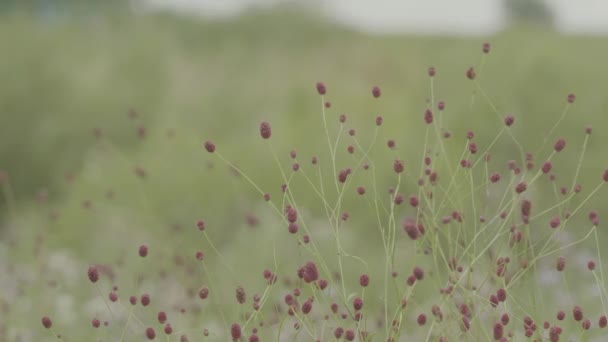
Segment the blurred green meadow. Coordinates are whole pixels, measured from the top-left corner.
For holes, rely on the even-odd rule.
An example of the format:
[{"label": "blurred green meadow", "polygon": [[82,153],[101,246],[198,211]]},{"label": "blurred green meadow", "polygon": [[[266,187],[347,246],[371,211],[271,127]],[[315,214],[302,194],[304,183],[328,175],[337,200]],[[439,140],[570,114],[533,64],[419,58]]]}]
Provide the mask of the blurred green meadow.
[{"label": "blurred green meadow", "polygon": [[[0,302],[3,306],[0,341],[40,341],[50,336],[38,323],[42,314],[54,315],[54,327],[70,341],[105,336],[91,330],[86,303],[96,295],[85,277],[88,264],[122,264],[121,292],[139,291],[155,281],[134,282],[140,275],[151,280],[160,270],[172,274],[177,259],[192,260],[195,250],[204,249],[210,271],[221,279],[220,288],[258,282],[262,270],[278,264],[282,274],[295,275],[292,266],[308,260],[294,240],[286,240],[286,227],[243,177],[203,149],[204,140],[213,140],[222,154],[278,200],[283,180],[267,144],[259,138],[258,124],[265,120],[273,124],[272,148],[287,171],[292,165],[288,154],[294,148],[304,169],[314,154],[322,161],[329,158],[321,118],[322,103],[314,87],[317,81],[326,82],[331,108],[326,109],[331,133],[338,131],[338,114],[347,114],[347,126],[357,129],[357,137],[367,145],[371,141],[376,115],[383,115],[385,124],[376,145],[383,147],[388,139],[396,139],[399,156],[417,170],[423,153],[424,129],[423,114],[431,95],[427,67],[436,67],[434,99],[447,102],[442,123],[454,134],[447,147],[455,165],[466,143],[466,131],[474,131],[479,144],[491,142],[502,127],[489,102],[464,75],[469,66],[475,66],[481,87],[501,116],[512,113],[516,119],[512,131],[526,151],[547,156],[556,137],[566,137],[568,147],[553,159],[559,186],[570,186],[577,167],[587,124],[593,127],[578,182],[586,194],[597,185],[608,162],[606,153],[608,100],[606,93],[608,41],[605,37],[565,36],[538,26],[516,26],[492,37],[451,37],[366,34],[340,27],[311,13],[281,8],[268,12],[252,12],[231,20],[198,19],[164,14],[67,16],[50,20],[24,12],[7,11],[0,16],[0,168],[6,172],[0,200]],[[360,209],[361,200],[351,195],[342,206],[352,212],[344,245],[366,259],[370,274],[381,274],[383,251],[373,228],[376,217]],[[313,230],[329,235],[322,205],[305,180],[294,177],[292,188]],[[521,158],[518,150],[506,134],[494,146],[491,163],[504,170],[508,160]],[[393,185],[391,166],[393,151],[379,149],[374,158],[387,161],[377,175],[379,192]],[[604,188],[575,218],[587,232],[586,212],[595,208],[603,219],[608,194]],[[188,270],[173,276],[180,290],[157,290],[175,298],[189,289]],[[561,115],[570,92],[578,97],[550,138],[545,135]],[[554,201],[556,197],[549,182],[540,183],[534,199]],[[208,235],[223,256],[217,256],[193,224],[204,218]],[[139,260],[137,246],[147,243],[153,263]],[[358,280],[360,264],[348,261],[345,275]],[[479,71],[482,42],[491,41],[492,49]],[[339,168],[352,164],[344,142],[338,161]],[[581,244],[583,255],[593,254],[593,240]],[[374,100],[369,89],[380,85],[383,96]],[[416,190],[415,178],[406,180],[405,187]],[[602,246],[608,239],[608,233],[598,230]],[[597,300],[582,298],[582,303],[598,306]],[[250,293],[263,291],[263,283]],[[141,340],[134,331],[130,340]],[[222,295],[231,299],[231,289]]]}]

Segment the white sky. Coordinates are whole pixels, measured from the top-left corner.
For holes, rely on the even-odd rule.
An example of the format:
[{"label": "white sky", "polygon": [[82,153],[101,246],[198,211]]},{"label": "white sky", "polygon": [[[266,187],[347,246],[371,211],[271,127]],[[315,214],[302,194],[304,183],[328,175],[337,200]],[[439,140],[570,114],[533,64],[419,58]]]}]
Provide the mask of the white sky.
[{"label": "white sky", "polygon": [[[250,5],[267,6],[285,1],[308,3],[320,6],[328,16],[348,25],[361,29],[374,32],[407,32],[430,33],[475,34],[487,34],[501,29],[504,25],[504,15],[502,7],[502,0],[132,0],[143,2],[153,7],[175,9],[186,13],[216,17],[228,16],[240,13]],[[608,34],[608,0],[544,0],[553,9],[558,29],[566,33],[579,33]]]}]

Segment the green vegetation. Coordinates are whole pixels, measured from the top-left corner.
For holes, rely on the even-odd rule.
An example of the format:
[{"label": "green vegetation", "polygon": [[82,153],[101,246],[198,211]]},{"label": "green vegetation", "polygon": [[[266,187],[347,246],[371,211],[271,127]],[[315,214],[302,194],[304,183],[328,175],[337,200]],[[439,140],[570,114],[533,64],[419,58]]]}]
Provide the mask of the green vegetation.
[{"label": "green vegetation", "polygon": [[[601,63],[608,59],[606,38],[566,37],[537,28],[519,27],[492,37],[476,38],[388,36],[367,35],[340,28],[313,17],[282,10],[270,13],[255,13],[230,21],[204,21],[166,15],[69,17],[58,20],[44,20],[21,13],[4,13],[0,18],[0,41],[4,42],[0,62],[0,169],[6,170],[10,181],[4,182],[1,203],[0,270],[12,266],[17,270],[0,277],[0,288],[9,287],[0,304],[8,302],[4,334],[10,338],[26,333],[38,342],[49,334],[40,327],[40,316],[56,313],[53,326],[71,341],[107,336],[90,327],[96,292],[85,279],[88,264],[125,264],[119,284],[121,296],[142,291],[134,279],[145,274],[144,291],[156,291],[156,296],[178,296],[195,287],[184,268],[173,274],[176,256],[190,259],[199,248],[208,256],[206,263],[216,287],[230,289],[221,294],[226,302],[232,301],[232,289],[241,283],[252,293],[265,291],[261,270],[274,267],[277,251],[280,276],[295,276],[294,267],[309,259],[292,238],[282,242],[287,228],[248,183],[203,149],[203,141],[213,139],[220,152],[279,200],[282,179],[268,146],[260,141],[257,125],[265,119],[273,124],[272,146],[287,170],[290,166],[289,151],[296,149],[303,166],[316,154],[322,161],[329,158],[321,120],[321,103],[314,87],[317,81],[325,81],[332,106],[326,111],[332,135],[338,128],[338,115],[344,113],[365,147],[372,139],[375,115],[383,115],[385,124],[377,144],[383,148],[388,138],[396,139],[399,155],[413,171],[418,169],[424,146],[423,114],[431,95],[427,67],[437,67],[433,99],[447,102],[442,121],[454,135],[445,148],[456,164],[466,142],[465,132],[474,130],[481,152],[503,127],[490,106],[495,104],[501,116],[512,113],[517,120],[511,131],[528,151],[547,156],[556,137],[566,137],[569,146],[552,160],[559,173],[556,185],[571,187],[588,124],[593,128],[578,181],[587,195],[600,181],[608,160],[603,150],[608,138],[605,115],[608,108],[603,81],[608,78],[608,69]],[[355,215],[361,200],[351,195],[344,204],[353,217],[343,246],[349,251],[358,250],[370,266],[371,279],[382,279],[384,260],[379,237],[370,233],[377,217]],[[331,229],[324,220],[324,208],[303,178],[292,184],[305,218],[319,228]],[[493,147],[492,164],[504,171],[508,160],[519,159],[519,151],[506,134]],[[379,192],[395,185],[390,168],[395,154],[380,148],[373,158],[388,165],[376,175]],[[581,239],[589,228],[586,212],[594,208],[605,214],[598,205],[608,200],[608,194],[603,188],[571,224],[585,227],[573,236]],[[538,287],[532,293],[538,300],[535,310],[554,317],[550,291]],[[547,181],[539,183],[533,195],[535,202],[556,204],[553,185]],[[569,92],[577,93],[577,101],[550,137],[545,136],[563,112]],[[178,285],[160,290],[152,284],[160,271],[167,271]],[[479,84],[491,102],[464,75],[469,66],[476,66]],[[360,264],[350,260],[345,267],[345,279],[358,279]],[[143,243],[149,245],[153,264],[139,260],[136,250]],[[579,298],[588,312],[602,311],[597,299]],[[209,240],[199,236],[193,223],[202,218],[206,221]],[[486,40],[493,45],[480,71],[481,45]],[[578,246],[595,258],[593,238]],[[567,282],[572,291],[595,284],[592,276],[588,283]],[[380,101],[372,98],[369,90],[376,84],[383,90]],[[382,301],[378,296],[367,299],[371,308],[382,308]],[[405,180],[406,194],[414,191],[416,178]],[[343,167],[352,160],[343,152],[336,162]],[[320,245],[332,259],[330,237]],[[246,217],[254,214],[260,225],[250,228]],[[196,326],[197,320],[185,317],[182,326]],[[238,315],[232,306],[224,308],[228,317]],[[48,201],[37,200],[44,188],[48,191]],[[408,249],[398,254],[405,259],[416,252]],[[223,330],[221,319],[214,317],[215,329]],[[101,128],[102,138],[94,138],[94,128]],[[135,120],[128,117],[130,108],[138,112]],[[209,241],[221,251],[222,258],[214,253]],[[607,241],[607,235],[599,229],[599,241]],[[139,127],[145,127],[145,138],[138,137]],[[145,177],[137,177],[136,167],[145,171]],[[102,292],[106,295],[111,283],[105,282]],[[547,230],[548,218],[537,226]],[[22,296],[10,297],[21,286]],[[137,329],[125,340],[136,340]],[[580,204],[585,195],[572,201]],[[403,281],[410,269],[403,269]]]}]

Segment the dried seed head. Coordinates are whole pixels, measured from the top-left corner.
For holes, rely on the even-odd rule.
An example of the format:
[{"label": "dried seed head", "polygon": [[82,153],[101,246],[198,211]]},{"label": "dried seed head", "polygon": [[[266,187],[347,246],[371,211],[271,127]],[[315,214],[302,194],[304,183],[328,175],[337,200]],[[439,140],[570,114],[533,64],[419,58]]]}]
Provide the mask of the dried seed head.
[{"label": "dried seed head", "polygon": [[260,134],[263,139],[269,139],[271,136],[272,132],[270,123],[269,123],[265,121],[260,124]]},{"label": "dried seed head", "polygon": [[207,152],[212,153],[216,150],[216,147],[214,143],[210,141],[206,141],[204,144],[204,146],[207,151]]},{"label": "dried seed head", "polygon": [[518,183],[515,188],[516,193],[520,194],[527,190],[527,183],[525,181],[521,181],[523,182]]},{"label": "dried seed head", "polygon": [[372,94],[374,98],[376,98],[380,97],[381,93],[380,88],[378,86],[374,86],[372,89]]},{"label": "dried seed head", "polygon": [[490,177],[490,182],[495,183],[497,183],[500,179],[501,178],[499,173],[493,173]]}]

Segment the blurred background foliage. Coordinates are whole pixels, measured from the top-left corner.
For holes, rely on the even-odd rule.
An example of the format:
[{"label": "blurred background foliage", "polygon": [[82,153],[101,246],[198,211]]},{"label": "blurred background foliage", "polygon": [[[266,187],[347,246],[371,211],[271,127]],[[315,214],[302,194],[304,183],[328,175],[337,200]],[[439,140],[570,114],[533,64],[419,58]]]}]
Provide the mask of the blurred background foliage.
[{"label": "blurred background foliage", "polygon": [[[586,124],[595,127],[582,180],[584,189],[595,185],[605,164],[601,154],[608,134],[603,130],[608,103],[600,83],[608,74],[599,62],[608,58],[604,37],[563,37],[545,27],[520,24],[494,36],[482,38],[390,35],[376,36],[347,30],[306,12],[283,6],[271,11],[255,11],[231,20],[206,20],[163,14],[134,15],[109,5],[104,12],[90,11],[89,15],[70,15],[58,20],[44,20],[30,11],[45,2],[32,2],[4,11],[0,25],[0,40],[6,43],[0,67],[2,86],[0,93],[0,165],[9,175],[15,214],[31,211],[42,216],[61,214],[51,238],[55,245],[87,250],[86,230],[75,230],[73,225],[82,225],[82,203],[102,201],[107,191],[117,192],[117,207],[136,216],[146,200],[153,217],[133,225],[189,225],[206,212],[218,214],[218,224],[229,225],[252,209],[251,199],[258,197],[243,184],[226,190],[232,177],[203,152],[202,141],[212,138],[231,160],[255,177],[263,188],[279,190],[279,172],[267,172],[271,156],[265,145],[257,145],[257,125],[262,119],[272,122],[275,132],[273,142],[279,156],[286,156],[291,149],[304,149],[306,161],[312,155],[326,150],[319,131],[320,103],[313,84],[320,80],[328,83],[331,121],[336,122],[338,114],[345,113],[362,138],[369,138],[374,117],[381,113],[387,120],[383,138],[397,139],[400,154],[416,164],[420,155],[422,116],[430,95],[427,67],[437,67],[436,97],[448,103],[444,123],[456,134],[450,147],[458,156],[467,130],[475,131],[480,141],[491,141],[501,125],[482,94],[476,94],[464,71],[470,66],[479,66],[482,42],[490,41],[493,46],[478,80],[502,115],[512,113],[518,120],[513,130],[525,146],[537,147],[545,139],[542,135],[561,114],[569,91],[578,94],[578,100],[555,134],[567,136],[570,147],[555,160],[565,180],[573,174]],[[502,138],[496,148],[496,164],[519,156],[510,140]],[[384,94],[379,101],[372,100],[368,89],[379,84]],[[10,197],[3,196],[2,217],[7,218]],[[138,181],[133,169],[146,169],[147,179]],[[37,198],[49,196],[44,211],[39,209]],[[102,131],[103,140],[94,139],[94,130]],[[92,219],[90,225],[103,225],[107,222]],[[238,203],[240,215],[234,216],[234,203]],[[128,112],[136,111],[137,119],[129,119]],[[145,139],[137,137],[141,129],[145,130]],[[309,193],[305,200],[316,206]],[[393,158],[387,152],[378,158]],[[61,209],[71,202],[73,209]]]}]

